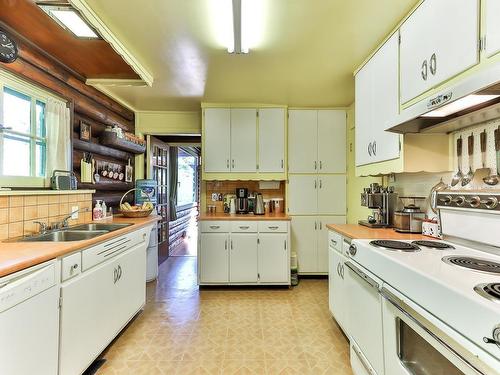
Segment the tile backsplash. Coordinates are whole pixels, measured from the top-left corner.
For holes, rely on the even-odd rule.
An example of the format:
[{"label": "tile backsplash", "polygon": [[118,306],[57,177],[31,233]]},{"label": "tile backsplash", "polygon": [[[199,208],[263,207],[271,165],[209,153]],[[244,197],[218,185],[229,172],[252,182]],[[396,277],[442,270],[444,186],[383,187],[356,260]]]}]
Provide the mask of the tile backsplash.
[{"label": "tile backsplash", "polygon": [[81,210],[88,209],[88,212],[80,212],[77,220],[69,220],[69,225],[84,223],[92,220],[92,194],[88,193],[69,193],[65,194],[62,192],[59,194],[46,194],[34,195],[31,193],[28,195],[0,195],[0,241],[10,238],[33,234],[39,232],[39,226],[33,222],[38,221],[50,224],[61,220],[69,214],[73,207],[77,207]]}]

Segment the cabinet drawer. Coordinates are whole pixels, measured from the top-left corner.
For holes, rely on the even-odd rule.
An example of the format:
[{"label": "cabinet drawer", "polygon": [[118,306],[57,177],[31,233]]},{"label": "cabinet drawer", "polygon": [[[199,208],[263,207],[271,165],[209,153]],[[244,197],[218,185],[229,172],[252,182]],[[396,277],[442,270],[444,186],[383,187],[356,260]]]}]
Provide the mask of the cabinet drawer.
[{"label": "cabinet drawer", "polygon": [[82,259],[81,252],[78,252],[71,255],[62,258],[61,271],[61,281],[67,280],[81,273]]},{"label": "cabinet drawer", "polygon": [[328,239],[329,247],[331,247],[335,249],[340,252],[342,252],[342,236],[336,232],[332,231],[329,231]]},{"label": "cabinet drawer", "polygon": [[277,232],[284,233],[288,232],[288,221],[259,221],[258,226],[259,232],[264,233],[268,233]]},{"label": "cabinet drawer", "polygon": [[257,232],[258,228],[257,222],[243,221],[234,221],[232,222],[231,223],[231,232],[236,233],[242,233],[246,232],[255,233]]},{"label": "cabinet drawer", "polygon": [[146,242],[148,239],[148,234],[151,230],[151,228],[147,227],[112,239],[103,243],[85,250],[82,253],[82,271],[85,271],[100,263],[117,255],[127,250],[136,245]]},{"label": "cabinet drawer", "polygon": [[201,221],[200,224],[200,228],[203,233],[207,232],[207,233],[211,232],[215,233],[219,232],[229,232],[230,224],[228,221]]}]

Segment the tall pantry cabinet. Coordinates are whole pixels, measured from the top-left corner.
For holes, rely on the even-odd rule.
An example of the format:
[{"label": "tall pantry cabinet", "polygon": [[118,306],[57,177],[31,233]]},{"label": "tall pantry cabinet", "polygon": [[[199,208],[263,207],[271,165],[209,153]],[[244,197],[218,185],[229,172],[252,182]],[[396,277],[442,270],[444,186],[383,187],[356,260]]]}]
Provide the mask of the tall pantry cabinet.
[{"label": "tall pantry cabinet", "polygon": [[328,233],[326,225],[334,223],[338,224],[345,223],[346,217],[346,116],[345,110],[315,109],[289,109],[288,128],[288,196],[287,213],[292,217],[291,224],[291,239],[292,249],[298,254],[299,274],[328,274]]}]

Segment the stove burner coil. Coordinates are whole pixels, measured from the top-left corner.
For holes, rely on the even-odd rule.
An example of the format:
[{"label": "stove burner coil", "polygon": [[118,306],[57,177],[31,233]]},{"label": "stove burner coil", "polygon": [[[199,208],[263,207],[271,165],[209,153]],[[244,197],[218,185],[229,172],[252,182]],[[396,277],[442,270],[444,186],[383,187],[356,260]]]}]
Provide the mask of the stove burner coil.
[{"label": "stove burner coil", "polygon": [[421,240],[417,241],[413,241],[412,244],[413,244],[430,248],[437,249],[453,249],[455,248],[451,245],[442,242],[436,241],[432,241]]},{"label": "stove burner coil", "polygon": [[460,267],[491,274],[500,274],[500,263],[499,263],[486,259],[468,257],[456,256],[449,256],[441,258],[444,262],[451,265],[455,265]]},{"label": "stove burner coil", "polygon": [[474,287],[474,290],[480,295],[490,300],[495,302],[500,303],[500,283],[490,283],[488,284],[480,284]]},{"label": "stove burner coil", "polygon": [[420,251],[419,247],[413,244],[405,242],[400,241],[388,240],[375,240],[370,242],[371,245],[378,247],[396,251],[411,252]]}]

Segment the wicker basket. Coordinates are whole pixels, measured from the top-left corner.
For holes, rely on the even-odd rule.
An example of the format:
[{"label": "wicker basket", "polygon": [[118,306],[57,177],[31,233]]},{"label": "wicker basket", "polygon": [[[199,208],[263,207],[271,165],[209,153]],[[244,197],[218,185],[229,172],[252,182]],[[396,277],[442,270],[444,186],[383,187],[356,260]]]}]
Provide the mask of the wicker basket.
[{"label": "wicker basket", "polygon": [[[121,210],[120,208],[119,212],[125,217],[132,218],[137,218],[146,217],[150,215],[154,209],[153,207],[152,209],[144,210]],[[146,195],[150,203],[152,203],[149,194],[145,191],[141,189],[137,188],[133,188],[133,189],[128,190],[122,197],[120,201],[120,207],[122,206],[123,200],[127,194],[136,190],[143,191]]]}]

